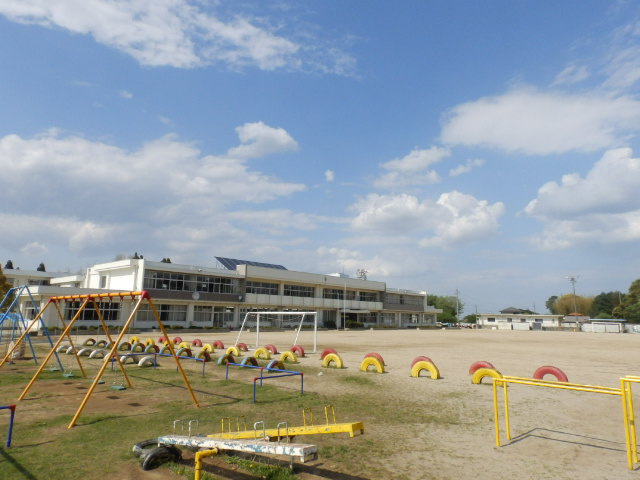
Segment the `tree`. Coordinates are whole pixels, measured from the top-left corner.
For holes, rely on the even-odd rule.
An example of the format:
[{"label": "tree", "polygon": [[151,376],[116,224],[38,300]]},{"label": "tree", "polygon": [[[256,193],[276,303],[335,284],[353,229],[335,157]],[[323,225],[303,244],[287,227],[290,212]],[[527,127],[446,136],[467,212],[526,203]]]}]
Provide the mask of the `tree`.
[{"label": "tree", "polygon": [[444,296],[428,295],[427,298],[428,304],[444,311],[438,315],[438,320],[445,323],[452,323],[457,322],[457,318],[456,313],[464,311],[464,304],[455,296]]},{"label": "tree", "polygon": [[463,320],[466,323],[477,323],[477,321],[478,315],[474,314],[469,314],[464,317]]},{"label": "tree", "polygon": [[592,318],[615,318],[613,314],[614,309],[620,304],[623,296],[621,292],[617,291],[606,292],[602,292],[598,295],[594,297],[590,314]]},{"label": "tree", "polygon": [[[0,301],[5,298],[6,295],[8,291],[12,288],[13,288],[13,285],[8,282],[7,278],[2,271],[2,268],[0,268]],[[5,305],[6,306],[10,305],[10,302]]]},{"label": "tree", "polygon": [[37,268],[37,271],[42,272],[46,272],[45,266],[43,262],[41,262]]},{"label": "tree", "polygon": [[571,313],[580,313],[587,316],[591,311],[591,307],[593,302],[593,297],[586,297],[570,294],[566,294],[556,299],[553,305],[552,313],[559,315],[567,315]]},{"label": "tree", "polygon": [[172,263],[170,258],[168,256],[167,258],[163,258],[161,261],[161,263],[170,263],[168,264]]},{"label": "tree", "polygon": [[554,309],[554,307],[555,303],[558,298],[558,296],[554,295],[549,297],[547,301],[546,300],[545,305],[548,311],[552,314],[557,314],[557,313]]},{"label": "tree", "polygon": [[14,269],[13,263],[12,260],[8,260],[5,265],[5,270],[8,269]]},{"label": "tree", "polygon": [[628,293],[623,298],[621,303],[613,309],[613,313],[614,317],[624,319],[631,323],[640,323],[640,279],[637,279],[630,285]]}]

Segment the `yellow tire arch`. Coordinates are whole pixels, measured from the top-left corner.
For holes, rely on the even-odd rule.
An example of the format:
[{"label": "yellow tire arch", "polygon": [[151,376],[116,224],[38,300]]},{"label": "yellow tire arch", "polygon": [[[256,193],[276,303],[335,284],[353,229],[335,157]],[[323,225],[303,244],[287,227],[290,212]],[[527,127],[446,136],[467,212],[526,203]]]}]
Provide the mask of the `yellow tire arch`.
[{"label": "yellow tire arch", "polygon": [[419,377],[421,372],[421,371],[425,370],[429,371],[431,378],[435,380],[441,378],[439,370],[436,365],[432,362],[424,361],[418,361],[412,366],[411,371],[411,377]]},{"label": "yellow tire arch", "polygon": [[236,346],[229,346],[226,351],[226,353],[235,357],[237,356],[241,356],[241,353],[238,347]]},{"label": "yellow tire arch", "polygon": [[384,373],[384,367],[381,361],[374,357],[365,357],[361,363],[360,367],[360,371],[367,372],[369,371],[369,367],[374,367],[377,373]]},{"label": "yellow tire arch", "polygon": [[502,378],[503,376],[498,370],[489,368],[480,368],[475,371],[472,377],[472,384],[480,384],[483,378],[487,376],[494,378]]},{"label": "yellow tire arch", "polygon": [[202,350],[212,352],[214,352],[215,348],[210,344],[207,343],[202,346]]},{"label": "yellow tire arch", "polygon": [[280,357],[280,361],[284,363],[285,362],[297,363],[297,358],[295,354],[291,351],[286,351],[282,353]]},{"label": "yellow tire arch", "polygon": [[190,348],[191,346],[189,342],[181,341],[176,348],[177,349],[186,348]]},{"label": "yellow tire arch", "polygon": [[258,347],[254,352],[254,357],[257,358],[262,358],[268,361],[271,357],[271,352],[265,348],[263,347]]},{"label": "yellow tire arch", "polygon": [[140,341],[139,337],[135,336],[131,336],[133,337],[130,337],[129,341],[132,345],[136,343],[140,343]]},{"label": "yellow tire arch", "polygon": [[144,343],[146,345],[144,346],[155,345],[155,341],[151,338],[150,337],[146,339]]},{"label": "yellow tire arch", "polygon": [[337,354],[330,353],[325,356],[322,361],[322,367],[330,367],[331,363],[335,363],[335,368],[341,369],[345,367],[342,360],[340,356],[336,353]]}]

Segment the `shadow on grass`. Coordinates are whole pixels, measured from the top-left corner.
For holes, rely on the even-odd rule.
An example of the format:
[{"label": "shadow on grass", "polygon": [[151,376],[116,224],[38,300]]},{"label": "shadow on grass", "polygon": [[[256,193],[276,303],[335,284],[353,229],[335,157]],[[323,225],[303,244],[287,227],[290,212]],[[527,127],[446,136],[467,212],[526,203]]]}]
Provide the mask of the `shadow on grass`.
[{"label": "shadow on grass", "polygon": [[[33,475],[19,462],[14,459],[4,448],[0,448],[0,454],[4,460],[5,460],[15,469],[16,473],[20,474],[24,479],[31,480],[37,480],[37,478]],[[7,473],[7,467],[3,467],[3,473]],[[11,477],[14,478],[19,478],[17,477]]]}]

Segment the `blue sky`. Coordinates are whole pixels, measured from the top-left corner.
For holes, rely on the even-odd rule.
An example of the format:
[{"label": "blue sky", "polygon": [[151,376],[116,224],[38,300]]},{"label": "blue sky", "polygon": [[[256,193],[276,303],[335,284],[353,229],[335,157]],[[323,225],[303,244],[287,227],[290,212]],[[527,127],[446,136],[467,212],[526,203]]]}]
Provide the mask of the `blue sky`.
[{"label": "blue sky", "polygon": [[62,0],[0,0],[0,167],[2,182],[0,261],[33,270],[42,260],[50,271],[75,271],[137,251],[153,261],[169,256],[173,262],[215,266],[214,255],[283,264],[290,269],[320,273],[368,271],[368,278],[396,287],[452,296],[458,291],[468,313],[489,312],[512,306],[544,312],[547,297],[572,291],[567,276],[578,276],[577,294],[626,289],[639,275],[640,207],[640,161],[637,154],[640,125],[640,5],[630,1],[533,1],[453,2],[313,1]]}]

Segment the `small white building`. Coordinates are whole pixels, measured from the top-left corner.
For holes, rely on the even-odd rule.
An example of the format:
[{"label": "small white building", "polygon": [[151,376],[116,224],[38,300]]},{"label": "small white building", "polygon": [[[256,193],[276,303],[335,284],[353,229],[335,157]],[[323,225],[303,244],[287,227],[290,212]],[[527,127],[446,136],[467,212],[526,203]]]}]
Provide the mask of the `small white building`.
[{"label": "small white building", "polygon": [[477,318],[477,323],[479,328],[484,328],[500,330],[542,330],[546,328],[557,328],[562,326],[562,315],[540,314],[530,312],[530,311],[509,307],[497,313],[491,313],[479,314]]}]

